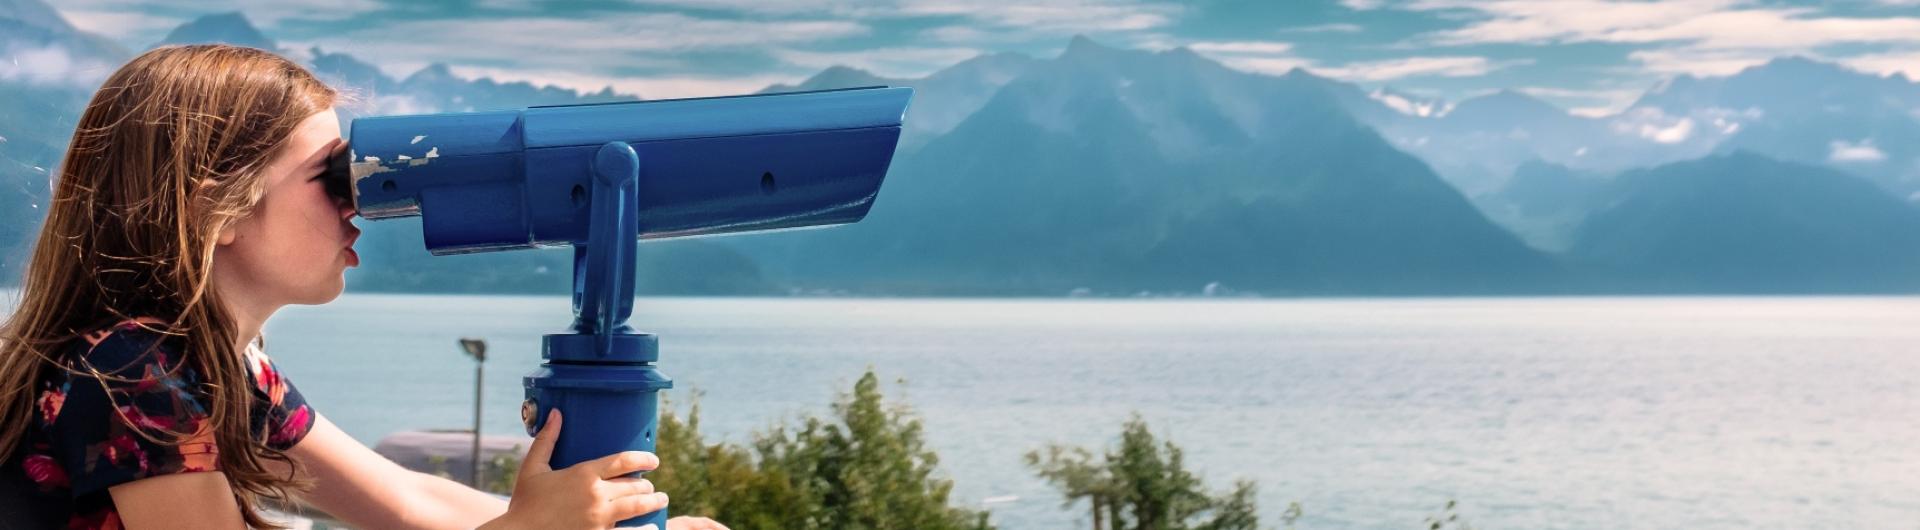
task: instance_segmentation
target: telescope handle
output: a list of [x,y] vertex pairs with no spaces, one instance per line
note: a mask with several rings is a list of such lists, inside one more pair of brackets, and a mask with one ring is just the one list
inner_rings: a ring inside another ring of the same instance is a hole
[[574,298],[576,315],[575,332],[594,334],[597,354],[604,357],[612,351],[613,334],[627,331],[625,323],[631,314],[634,294],[634,268],[638,228],[638,183],[641,167],[638,153],[627,142],[615,141],[603,145],[593,158],[590,224],[588,242],[576,247],[576,258],[584,251],[584,259],[576,259],[576,276]]

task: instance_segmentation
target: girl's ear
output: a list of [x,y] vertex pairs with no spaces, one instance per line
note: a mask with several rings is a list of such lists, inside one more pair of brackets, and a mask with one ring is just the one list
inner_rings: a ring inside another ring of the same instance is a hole
[[[224,246],[231,245],[237,238],[237,234],[234,227],[234,223],[231,221],[224,223],[217,235],[216,242],[217,246]],[[216,185],[217,181],[212,178],[201,178],[197,185],[202,191],[211,188]]]

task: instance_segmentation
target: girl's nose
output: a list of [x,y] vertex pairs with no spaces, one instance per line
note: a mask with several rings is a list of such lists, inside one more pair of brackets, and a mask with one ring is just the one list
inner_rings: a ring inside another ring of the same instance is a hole
[[342,220],[349,220],[357,214],[357,209],[352,199],[336,199],[335,202]]

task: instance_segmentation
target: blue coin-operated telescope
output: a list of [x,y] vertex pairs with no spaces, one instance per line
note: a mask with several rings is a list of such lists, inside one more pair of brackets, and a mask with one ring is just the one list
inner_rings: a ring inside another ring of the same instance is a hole
[[[559,408],[567,421],[551,459],[556,469],[624,450],[654,451],[658,391],[673,383],[653,366],[658,360],[657,337],[631,329],[637,240],[736,233],[853,223],[868,213],[895,151],[911,89],[881,87],[784,94],[524,108],[520,110],[361,118],[351,123],[351,151],[332,160],[332,193],[354,201],[360,215],[368,219],[421,216],[426,248],[435,256],[571,245],[575,250],[572,326],[565,332],[544,336],[542,365],[524,379],[526,400],[520,412],[530,434],[538,430],[551,408]],[[623,527],[654,523],[665,529],[666,509],[621,523]]]

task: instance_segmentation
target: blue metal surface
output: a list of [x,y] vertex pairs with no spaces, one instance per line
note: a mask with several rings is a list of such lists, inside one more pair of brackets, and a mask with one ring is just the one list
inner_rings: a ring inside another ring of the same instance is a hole
[[538,148],[596,145],[612,137],[633,143],[696,138],[775,134],[899,126],[912,89],[906,88],[881,88],[877,89],[849,89],[752,96],[739,96],[599,104],[534,107],[525,111],[525,147]]
[[[654,451],[658,416],[657,391],[672,387],[672,381],[650,364],[595,364],[547,362],[525,378],[528,413],[533,414],[528,426],[530,434],[543,425],[548,410],[558,408],[563,416],[564,426],[549,463],[556,469],[623,451]],[[664,530],[670,508],[620,522],[620,527],[635,527],[651,523]]]
[[803,93],[534,108],[519,111],[363,118],[352,123],[353,190],[361,215],[371,219],[423,215],[428,249],[437,255],[577,244],[588,238],[583,204],[593,189],[586,168],[603,143],[627,141],[648,164],[640,185],[639,237],[648,239],[707,235],[849,223],[866,216],[891,160],[911,88],[875,88]]
[[[524,379],[527,402],[536,414],[528,429],[536,432],[546,409],[559,408],[564,416],[589,419],[592,425],[583,430],[563,429],[550,463],[558,469],[620,451],[655,451],[653,432],[657,423],[657,391],[671,387],[671,380],[651,366],[658,359],[657,338],[635,332],[625,323],[631,314],[634,291],[637,191],[643,165],[632,145],[617,140],[600,146],[590,164],[592,191],[588,213],[589,235],[586,243],[576,246],[573,294],[574,321],[571,333],[548,335],[543,342],[543,357],[549,361]],[[622,522],[623,526],[655,525],[665,529],[666,509]]]
[[596,335],[595,360],[606,361],[624,360],[613,356],[612,341],[615,334],[631,333],[626,321],[631,314],[634,290],[636,233],[636,210],[638,206],[638,183],[641,167],[637,153],[628,143],[616,141],[602,146],[595,156],[591,173],[594,175],[588,244],[576,247],[576,263],[573,303],[576,319],[572,330],[578,334]]
[[[894,154],[911,89],[873,88],[789,94],[531,108],[515,111],[365,118],[353,122],[351,165],[329,192],[352,197],[361,216],[374,219],[421,215],[425,247],[436,255],[567,245],[575,246],[574,321],[567,332],[544,336],[542,366],[523,380],[527,397],[523,411],[529,433],[537,432],[549,410],[558,408],[567,419],[550,463],[556,469],[626,450],[654,451],[658,392],[673,382],[654,367],[659,357],[657,337],[635,331],[626,322],[632,312],[637,244],[639,239],[696,236],[850,223],[867,215]],[[664,525],[667,509],[620,523]]]

